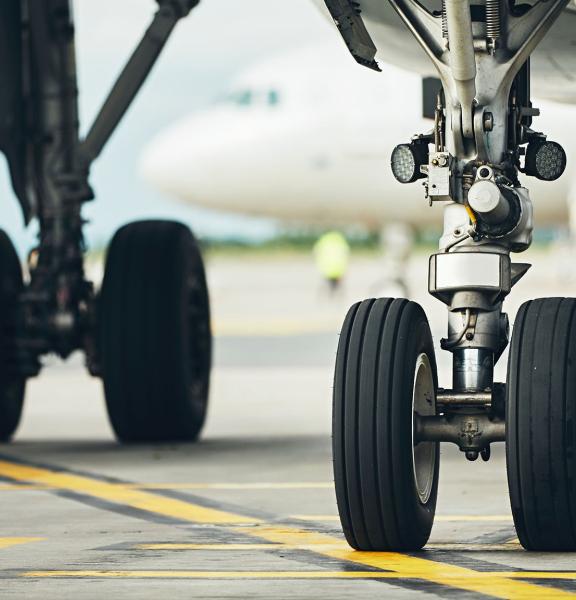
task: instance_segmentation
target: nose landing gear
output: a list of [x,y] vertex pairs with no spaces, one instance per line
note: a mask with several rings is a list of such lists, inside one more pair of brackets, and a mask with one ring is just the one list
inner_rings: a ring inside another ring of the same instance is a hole
[[465,0],[443,0],[443,12],[433,13],[416,0],[389,0],[436,66],[443,87],[438,94],[434,130],[394,149],[391,170],[402,184],[423,179],[429,203],[445,202],[444,229],[439,252],[430,258],[429,292],[448,307],[448,334],[440,346],[453,354],[452,389],[438,389],[430,330],[421,308],[411,302],[396,300],[368,300],[350,309],[340,340],[334,388],[334,461],[337,498],[343,527],[350,545],[361,550],[416,550],[426,544],[432,526],[437,489],[439,441],[456,443],[468,460],[489,459],[491,443],[506,441],[508,478],[514,520],[520,541],[526,549],[576,551],[576,299],[541,299],[524,304],[516,319],[506,384],[494,383],[494,366],[509,343],[509,322],[502,308],[505,298],[531,265],[511,262],[510,253],[525,251],[532,242],[533,210],[528,190],[520,184],[520,173],[551,182],[561,175],[566,163],[563,149],[531,129],[532,118],[539,114],[530,99],[530,54],[566,5],[565,0],[548,0],[520,6],[486,0],[485,11]]

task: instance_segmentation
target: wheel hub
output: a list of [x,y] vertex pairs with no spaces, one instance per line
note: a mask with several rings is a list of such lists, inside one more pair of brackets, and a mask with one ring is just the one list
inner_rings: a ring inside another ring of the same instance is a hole
[[[427,354],[421,353],[416,361],[412,402],[412,412],[414,421],[417,416],[435,416],[435,387],[432,369]],[[429,499],[433,485],[436,462],[436,442],[423,442],[417,443],[413,433],[412,437],[414,478],[420,502],[425,505]]]

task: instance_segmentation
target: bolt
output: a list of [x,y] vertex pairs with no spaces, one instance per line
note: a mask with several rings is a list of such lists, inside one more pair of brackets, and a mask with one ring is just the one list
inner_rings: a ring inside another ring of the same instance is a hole
[[483,115],[483,127],[485,132],[489,132],[493,130],[494,125],[494,121],[493,114],[490,112],[485,112]]
[[469,341],[470,341],[474,338],[474,334],[472,332],[468,332],[466,335],[466,339]]
[[482,167],[479,171],[479,176],[482,178],[488,178],[490,175],[490,169],[489,169],[486,167]]

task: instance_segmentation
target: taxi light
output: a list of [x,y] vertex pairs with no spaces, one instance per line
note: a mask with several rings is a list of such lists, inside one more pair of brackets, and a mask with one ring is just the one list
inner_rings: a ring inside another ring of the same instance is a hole
[[395,147],[391,156],[391,166],[394,177],[401,183],[410,183],[426,176],[420,172],[420,167],[428,162],[428,152],[427,145],[421,143],[413,144],[401,144]]
[[567,162],[566,153],[560,144],[552,141],[539,140],[530,142],[526,152],[525,167],[524,171],[529,175],[534,176],[541,180],[548,181],[553,181],[557,179],[564,173]]

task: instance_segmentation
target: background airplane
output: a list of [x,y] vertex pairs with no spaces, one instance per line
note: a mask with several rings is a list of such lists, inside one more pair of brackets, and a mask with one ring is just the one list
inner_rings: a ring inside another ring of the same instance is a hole
[[[424,118],[423,79],[421,75],[381,63],[383,74],[360,68],[345,52],[335,53],[332,45],[318,45],[283,54],[260,63],[240,74],[224,97],[210,109],[195,113],[164,130],[144,149],[139,170],[144,179],[163,192],[186,203],[245,214],[268,216],[291,222],[341,226],[359,224],[378,232],[391,223],[404,223],[416,228],[441,226],[441,213],[423,204],[418,187],[401,185],[394,178],[389,167],[390,153],[399,140],[409,140],[414,132],[432,129],[432,121]],[[530,181],[538,226],[566,226],[575,190],[575,174],[569,170],[554,184],[534,180]],[[533,125],[564,144],[569,160],[574,154],[574,139],[563,134],[563,126],[576,116],[576,109],[569,105],[536,100],[542,114]]]

